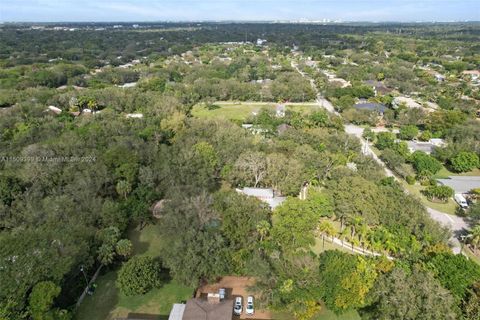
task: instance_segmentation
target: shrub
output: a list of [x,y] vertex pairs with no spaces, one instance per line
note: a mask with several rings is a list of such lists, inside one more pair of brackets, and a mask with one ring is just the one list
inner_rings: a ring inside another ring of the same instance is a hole
[[399,134],[399,138],[403,140],[411,140],[417,136],[418,134],[418,129],[416,126],[412,125],[408,125],[401,128]]
[[377,136],[377,141],[375,145],[378,149],[383,150],[387,148],[391,148],[394,146],[395,140],[395,136],[393,133],[389,132],[380,132]]
[[438,160],[427,154],[423,152],[419,151],[415,151],[412,155],[411,160],[416,171],[423,174],[428,173],[432,175],[436,173],[441,170],[442,166],[442,165]]
[[453,196],[454,192],[453,189],[447,186],[430,186],[422,192],[430,199],[434,200],[438,199],[442,201],[447,201],[449,197]]
[[453,170],[457,172],[465,172],[470,171],[480,166],[480,162],[479,158],[477,154],[473,152],[461,152],[451,159],[450,160],[451,165]]
[[409,185],[414,185],[416,180],[414,176],[408,176],[407,175],[406,180]]
[[117,285],[124,294],[128,296],[139,294],[144,294],[154,288],[162,286],[162,276],[160,264],[152,258],[147,256],[136,256],[124,264],[120,270],[117,281]]

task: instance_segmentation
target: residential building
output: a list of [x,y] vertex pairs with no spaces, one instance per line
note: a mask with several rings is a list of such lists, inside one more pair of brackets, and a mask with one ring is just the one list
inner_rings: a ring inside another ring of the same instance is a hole
[[276,195],[274,190],[270,188],[250,188],[246,187],[242,189],[236,189],[237,192],[242,193],[248,196],[253,196],[266,203],[269,205],[271,209],[273,209],[280,205],[282,202],[286,200],[286,197],[280,197]]
[[354,108],[360,110],[376,111],[380,114],[383,114],[387,108],[385,105],[378,103],[364,102],[362,103],[358,103],[354,105]]

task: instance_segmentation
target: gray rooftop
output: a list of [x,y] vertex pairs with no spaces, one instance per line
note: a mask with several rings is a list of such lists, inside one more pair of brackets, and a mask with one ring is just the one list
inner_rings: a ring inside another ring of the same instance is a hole
[[377,111],[382,113],[387,109],[385,105],[377,103],[370,103],[366,102],[368,103],[358,103],[354,105],[354,108],[359,109],[374,111]]
[[173,304],[173,306],[169,316],[168,320],[182,320],[186,305],[184,304]]
[[417,151],[422,151],[428,154],[430,154],[435,146],[432,143],[428,142],[408,141],[407,140],[407,144],[409,148],[412,152]]
[[436,179],[442,184],[450,187],[457,193],[462,194],[469,193],[473,189],[480,188],[480,176],[451,176],[447,179]]

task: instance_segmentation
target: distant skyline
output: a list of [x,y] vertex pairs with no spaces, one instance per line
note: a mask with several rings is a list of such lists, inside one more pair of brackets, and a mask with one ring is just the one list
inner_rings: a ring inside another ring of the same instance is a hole
[[408,22],[425,21],[480,21],[480,0],[326,0],[168,0],[114,0],[108,1],[92,0],[0,0],[0,22],[69,22],[158,21],[191,21],[224,20],[247,21],[298,20],[302,19],[319,21],[323,19],[347,21],[369,21],[373,22],[390,21]]

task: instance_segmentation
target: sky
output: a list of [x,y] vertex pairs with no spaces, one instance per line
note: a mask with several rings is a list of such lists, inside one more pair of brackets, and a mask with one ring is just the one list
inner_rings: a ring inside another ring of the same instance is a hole
[[480,21],[480,0],[113,0],[106,1],[101,0],[0,0],[0,22],[68,22],[149,21],[178,21],[233,20],[259,21],[274,20],[298,20],[302,19],[315,20],[325,19],[347,21],[400,21],[404,22],[427,21]]

